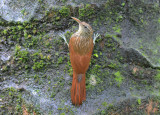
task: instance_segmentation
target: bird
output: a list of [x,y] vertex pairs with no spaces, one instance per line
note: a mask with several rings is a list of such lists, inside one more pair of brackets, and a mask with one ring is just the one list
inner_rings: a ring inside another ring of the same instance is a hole
[[85,81],[86,71],[87,71],[89,67],[92,54],[96,39],[101,35],[99,34],[94,34],[94,39],[92,38],[93,34],[93,31],[91,26],[85,22],[81,22],[78,18],[72,17],[70,18],[74,19],[77,23],[78,21],[79,27],[78,31],[73,34],[70,39],[69,44],[68,43],[64,34],[60,34],[60,37],[62,37],[67,45],[68,45],[70,56],[71,65],[73,70],[73,76],[71,90],[71,100],[73,105],[78,106],[82,104],[82,102],[86,100],[86,86]]

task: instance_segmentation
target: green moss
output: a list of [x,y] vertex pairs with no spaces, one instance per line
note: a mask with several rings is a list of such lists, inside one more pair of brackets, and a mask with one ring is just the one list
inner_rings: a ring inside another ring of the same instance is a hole
[[18,25],[18,30],[22,30],[24,28],[22,26]]
[[65,113],[61,113],[60,115],[65,115]]
[[30,38],[33,36],[29,34],[27,37]]
[[98,58],[98,54],[96,53],[92,55]]
[[27,38],[28,36],[27,32],[28,31],[24,30],[24,37]]
[[93,7],[92,8],[90,4],[86,4],[84,7],[80,8],[79,9],[79,14],[80,18],[83,17],[91,18],[95,12],[94,8]]
[[106,111],[104,110],[102,110],[100,114],[102,115],[106,115]]
[[120,26],[116,25],[113,27],[112,28],[115,32],[120,34],[121,33],[121,29]]
[[141,105],[141,100],[140,97],[137,101],[138,104]]
[[24,16],[25,12],[25,9],[21,10],[21,12]]
[[21,46],[17,44],[15,48],[15,52],[16,54],[19,50],[20,52]]
[[118,72],[114,73],[115,78],[114,78],[117,83],[117,84],[119,87],[122,83],[124,79],[125,78],[121,75],[120,71],[116,71]]
[[64,6],[59,10],[59,11],[61,15],[65,17],[69,16],[70,12],[70,9],[68,7]]
[[156,36],[156,41],[158,42],[156,42],[159,46],[160,44],[160,36],[158,36],[157,38]]
[[114,36],[106,32],[105,35],[106,38],[112,38]]
[[56,63],[61,64],[63,62],[63,58],[61,57],[59,57],[58,60],[58,62]]
[[35,27],[32,31],[34,35],[35,34],[36,34],[37,31]]
[[[38,48],[36,47],[40,44],[39,41],[39,37],[31,37],[30,39],[26,39],[26,42],[24,44],[25,47],[30,48]],[[25,38],[28,37],[27,34]]]
[[109,68],[116,69],[120,66],[115,63],[111,62],[108,66]]
[[[87,89],[91,89],[91,91],[94,87],[94,86],[102,84],[103,82],[102,78],[98,77],[103,75],[102,74],[100,67],[101,69],[101,65],[95,64],[97,65],[94,65],[91,69],[90,68],[88,73],[87,71],[86,78],[87,78],[86,83],[86,87]],[[104,90],[103,87],[98,87],[97,92],[99,92],[99,93],[103,91]]]
[[158,22],[160,25],[160,19],[159,17]]
[[22,112],[22,110],[21,105],[17,104],[16,107],[16,111],[21,112]]
[[68,58],[67,64],[65,66],[65,70],[63,71],[66,71],[67,69],[67,71],[70,77],[71,75],[72,77],[73,72],[73,69],[72,69],[70,60]]
[[143,45],[142,45],[138,48],[143,49]]
[[124,7],[125,6],[125,2],[124,1],[121,5]]
[[18,59],[25,63],[30,59],[27,58],[29,58],[28,54],[29,56],[29,52],[25,50],[22,51],[20,51],[16,53],[16,57],[18,57]]
[[107,102],[103,102],[102,105],[105,107],[108,105]]
[[7,34],[7,30],[3,30],[3,34],[6,35]]
[[116,19],[116,22],[119,22],[123,20],[123,16],[120,14],[119,14]]
[[139,8],[139,13],[143,14],[141,13],[143,13],[143,9],[141,8]]
[[10,111],[10,113],[18,114],[22,114],[22,102],[23,104],[22,95],[17,91],[18,90],[13,87],[9,87],[11,88],[7,88],[6,93],[9,93],[5,95],[8,95],[4,97],[4,100],[7,100],[7,106],[5,103],[5,107],[8,108],[8,107],[11,108]]
[[18,60],[20,62],[27,63],[27,62],[29,59],[29,52],[26,50],[22,50],[21,52],[20,48],[21,50],[21,46],[17,45],[16,44],[15,51],[15,56]]
[[99,21],[98,19],[95,19],[93,23],[94,26],[97,26]]
[[33,67],[31,68],[34,70],[39,70],[43,68],[44,68],[45,64],[43,60],[41,60],[39,61],[34,63]]
[[56,17],[55,21],[56,19],[56,21],[60,20],[60,19],[59,15],[58,17]]
[[101,71],[100,72],[101,65],[96,64],[96,66],[95,64],[91,70],[90,68],[91,74],[95,74],[95,75],[99,76]]
[[11,31],[16,32],[17,28],[14,26],[10,28],[13,30]]
[[51,54],[47,55],[47,60],[50,60],[51,59],[51,55],[49,55]]
[[156,76],[155,75],[155,80],[160,81],[160,70],[158,70]]
[[42,3],[43,0],[38,0],[39,3]]

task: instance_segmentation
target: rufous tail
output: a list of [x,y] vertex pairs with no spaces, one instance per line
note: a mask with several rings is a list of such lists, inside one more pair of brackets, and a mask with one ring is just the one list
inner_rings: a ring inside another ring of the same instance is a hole
[[85,79],[85,74],[76,74],[74,71],[73,73],[73,78],[72,82],[71,95],[72,104],[77,105],[81,105],[83,100],[84,102],[86,99],[86,94]]

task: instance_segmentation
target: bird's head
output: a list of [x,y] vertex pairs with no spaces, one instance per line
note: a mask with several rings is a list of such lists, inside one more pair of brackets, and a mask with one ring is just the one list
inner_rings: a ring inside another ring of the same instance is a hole
[[89,35],[92,36],[93,32],[93,31],[90,25],[85,22],[82,22],[78,19],[74,17],[71,18],[73,19],[79,23],[79,28],[78,32],[85,35]]

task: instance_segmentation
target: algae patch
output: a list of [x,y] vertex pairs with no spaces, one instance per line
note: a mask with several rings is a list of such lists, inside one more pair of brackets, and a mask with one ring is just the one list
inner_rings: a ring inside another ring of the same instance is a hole
[[124,78],[121,73],[122,72],[118,71],[114,73],[115,78],[114,78],[117,84],[117,86],[120,86],[122,83],[124,79]]

